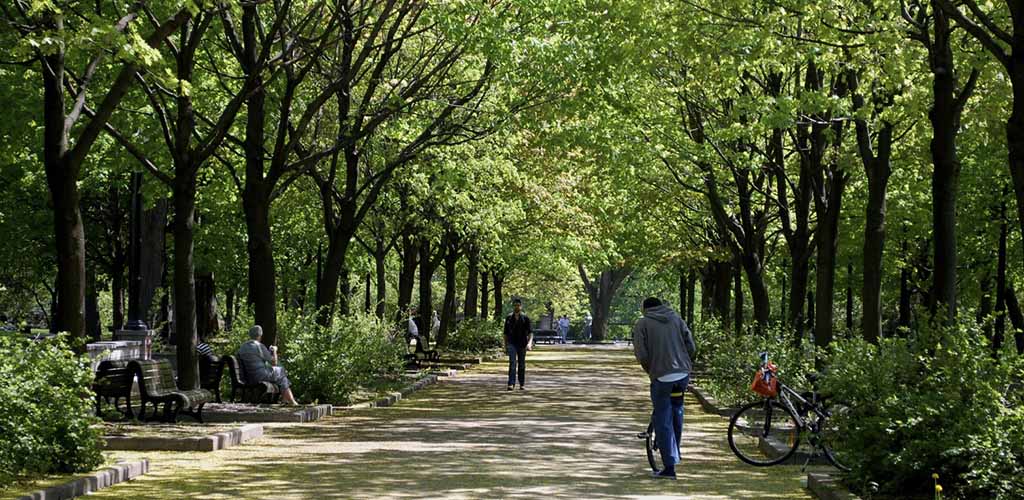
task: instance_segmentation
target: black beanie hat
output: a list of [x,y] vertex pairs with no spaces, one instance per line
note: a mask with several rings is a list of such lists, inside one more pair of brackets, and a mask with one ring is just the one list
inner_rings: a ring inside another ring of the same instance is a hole
[[644,300],[642,305],[643,309],[646,309],[662,305],[662,302],[657,298],[653,297],[649,297]]

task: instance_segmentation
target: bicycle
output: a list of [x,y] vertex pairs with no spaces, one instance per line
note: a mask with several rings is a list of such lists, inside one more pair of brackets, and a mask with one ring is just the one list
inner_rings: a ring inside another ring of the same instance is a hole
[[[833,445],[838,442],[835,420],[848,413],[848,407],[829,401],[815,389],[809,392],[799,393],[779,380],[777,380],[777,395],[752,402],[742,407],[731,417],[728,429],[728,440],[730,448],[743,462],[756,466],[770,466],[784,462],[794,455],[799,447],[802,435],[807,434],[809,442],[815,450],[814,454],[808,456],[804,466],[817,456],[823,455],[828,462],[844,472],[850,469],[837,454]],[[760,354],[762,369],[768,369],[768,353],[764,352]],[[808,378],[813,385],[818,377],[812,373]]]

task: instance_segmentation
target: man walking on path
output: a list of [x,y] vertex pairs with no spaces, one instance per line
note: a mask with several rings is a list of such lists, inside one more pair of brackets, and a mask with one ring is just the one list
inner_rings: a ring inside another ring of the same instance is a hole
[[526,351],[531,350],[533,346],[533,336],[530,318],[522,312],[522,301],[517,298],[513,300],[514,311],[506,319],[504,325],[504,338],[507,351],[509,355],[508,384],[507,390],[513,390],[517,376],[520,390],[524,390],[525,378],[525,359]]
[[562,315],[558,321],[558,331],[561,338],[561,342],[565,343],[567,339],[567,335],[569,331],[570,326],[570,322],[566,315]]
[[672,398],[672,393],[683,393],[688,385],[692,355],[696,349],[691,332],[685,322],[671,309],[656,298],[651,297],[643,300],[643,316],[636,324],[633,330],[634,355],[651,379],[650,395],[653,406],[653,416],[656,439],[665,469],[653,475],[657,478],[676,479],[675,466],[680,461],[679,450],[683,421],[683,397]]

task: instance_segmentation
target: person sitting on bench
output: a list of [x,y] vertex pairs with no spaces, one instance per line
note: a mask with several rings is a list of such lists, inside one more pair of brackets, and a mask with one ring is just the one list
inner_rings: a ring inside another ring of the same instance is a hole
[[269,349],[260,342],[262,337],[262,329],[258,324],[249,329],[250,340],[244,343],[238,350],[236,355],[245,374],[246,382],[251,383],[256,383],[265,381],[273,383],[280,388],[282,401],[289,405],[296,405],[297,403],[290,388],[291,385],[284,368],[278,365],[277,346],[272,345]]

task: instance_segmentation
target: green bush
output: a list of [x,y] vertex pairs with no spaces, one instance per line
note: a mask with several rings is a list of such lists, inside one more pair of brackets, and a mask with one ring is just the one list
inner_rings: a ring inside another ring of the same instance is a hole
[[722,404],[728,406],[737,406],[752,400],[757,396],[749,388],[759,363],[758,353],[767,351],[772,362],[778,366],[780,379],[790,386],[801,389],[807,387],[806,374],[813,369],[813,353],[809,348],[796,348],[793,334],[782,328],[771,328],[763,335],[751,333],[736,335],[732,330],[724,329],[716,322],[697,323],[692,328],[697,349],[694,361],[696,371],[701,372],[695,379],[695,383],[707,390]]
[[490,351],[503,348],[503,338],[502,325],[495,321],[484,319],[465,319],[458,324],[453,332],[449,334],[443,347],[447,351],[474,354],[480,354]]
[[279,343],[282,347],[282,361],[288,372],[296,397],[305,402],[322,402],[336,404],[348,404],[350,395],[358,388],[371,386],[383,379],[400,377],[404,367],[403,356],[406,351],[400,337],[396,338],[388,324],[380,321],[374,316],[360,313],[335,319],[329,328],[323,328],[316,324],[314,315],[283,312],[279,317]]
[[854,468],[847,480],[856,488],[869,482],[878,482],[883,493],[902,496],[927,495],[933,488],[932,473],[938,473],[948,498],[1016,499],[1024,489],[1024,412],[1019,396],[1007,390],[1024,375],[1024,359],[1007,351],[996,360],[986,337],[973,321],[951,328],[924,328],[906,338],[885,338],[876,346],[859,339],[836,341],[828,361],[829,369],[822,388],[841,397],[851,409],[839,422],[842,447]]
[[80,472],[93,469],[103,462],[99,430],[92,425],[99,421],[90,414],[92,404],[90,386],[93,376],[87,360],[77,355],[68,347],[65,335],[53,340],[35,342],[20,337],[0,336],[0,489],[21,475]]

